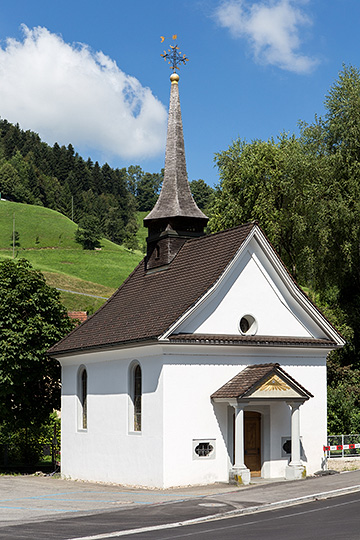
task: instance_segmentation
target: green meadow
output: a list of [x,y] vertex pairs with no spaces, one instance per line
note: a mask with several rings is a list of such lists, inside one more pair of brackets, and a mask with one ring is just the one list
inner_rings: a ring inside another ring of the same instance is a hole
[[[102,246],[100,250],[91,251],[83,250],[81,246],[75,242],[74,237],[77,225],[68,218],[57,212],[47,208],[6,201],[0,201],[0,260],[25,258],[31,263],[33,267],[43,272],[48,284],[59,289],[64,289],[72,292],[61,292],[62,301],[69,310],[84,310],[92,312],[100,306],[122,283],[144,256],[141,251],[131,251],[105,239],[101,241]],[[14,252],[12,242],[13,226],[19,235],[19,245]],[[146,230],[139,229],[139,244],[142,245],[146,236]],[[142,216],[138,219],[142,226]],[[93,298],[97,296],[103,298]]]

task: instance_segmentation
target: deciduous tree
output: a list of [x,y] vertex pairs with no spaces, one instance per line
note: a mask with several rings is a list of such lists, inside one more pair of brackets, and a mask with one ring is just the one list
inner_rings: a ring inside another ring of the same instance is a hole
[[60,368],[56,361],[49,359],[46,355],[47,349],[71,330],[72,326],[65,309],[61,304],[58,291],[48,286],[42,274],[32,268],[26,260],[22,259],[17,262],[7,261],[0,263],[0,419],[13,429],[37,427],[47,419],[52,410],[60,407]]
[[82,245],[83,249],[90,250],[101,247],[100,238],[101,240],[101,233],[100,220],[95,216],[90,215],[83,218],[80,222],[78,228],[75,233],[75,241]]

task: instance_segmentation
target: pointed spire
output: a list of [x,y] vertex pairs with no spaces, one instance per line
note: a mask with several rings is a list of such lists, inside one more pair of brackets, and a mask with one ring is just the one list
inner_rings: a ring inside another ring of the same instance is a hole
[[178,84],[179,76],[176,72],[170,76],[171,84],[171,88],[166,147],[164,180],[160,195],[153,209],[144,220],[144,224],[154,219],[160,219],[172,217],[184,217],[195,218],[208,221],[207,216],[199,209],[192,196],[188,179],[186,165],[183,131]]
[[178,85],[179,76],[176,72],[170,76],[171,86],[166,148],[164,179],[160,195],[154,207],[144,220],[144,226],[148,228],[149,232],[147,240],[147,268],[151,269],[169,264],[183,244],[188,238],[203,235],[208,218],[198,207],[192,196],[187,174],[183,132]]

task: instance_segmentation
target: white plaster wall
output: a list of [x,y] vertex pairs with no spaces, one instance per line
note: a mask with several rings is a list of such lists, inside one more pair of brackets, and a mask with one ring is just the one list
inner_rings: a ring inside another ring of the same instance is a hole
[[258,324],[257,335],[311,337],[324,337],[324,334],[290,293],[289,289],[280,278],[254,239],[243,254],[236,260],[231,268],[211,293],[182,323],[178,328],[176,332],[194,333],[216,335],[214,334],[240,335],[239,323],[242,316],[249,314],[255,318]]
[[[282,359],[281,365],[285,371],[315,396],[300,406],[300,433],[304,454],[302,461],[306,468],[307,474],[312,474],[321,469],[323,461],[323,452],[322,448],[326,440],[327,411],[326,406],[326,368],[324,359],[317,358],[306,359],[292,358],[294,359]],[[281,444],[283,437],[291,438],[291,411],[289,406],[283,402],[270,404],[270,462],[263,464],[263,477],[284,477],[284,467],[288,464],[289,459],[282,457]]]
[[[304,462],[309,475],[320,469],[323,455],[322,446],[326,440],[326,372],[324,354],[302,357],[294,352],[274,351],[272,357],[269,350],[262,356],[249,354],[242,357],[227,353],[220,355],[215,352],[216,348],[208,347],[208,354],[166,355],[164,371],[164,402],[166,406],[164,412],[164,487],[193,484],[204,484],[218,481],[227,482],[231,462],[231,443],[229,446],[228,421],[228,410],[226,404],[212,404],[209,396],[246,366],[254,363],[279,362],[286,371],[315,396],[301,406],[301,436],[306,458]],[[291,435],[291,420],[290,409],[286,403],[265,401],[249,405],[246,410],[256,410],[262,413],[262,444],[267,446],[262,449],[263,466],[262,475],[266,477],[284,477],[288,459],[281,456],[281,439]],[[216,459],[193,460],[192,446],[192,439],[216,439]]]
[[[141,355],[135,356],[132,351],[109,360],[102,355],[86,355],[88,362],[83,358],[81,362],[75,357],[63,366],[62,425],[62,444],[61,469],[64,476],[86,480],[112,482],[123,484],[154,487],[163,485],[162,452],[162,390],[161,361],[157,356],[145,358]],[[128,386],[129,366],[134,359],[138,360],[142,369],[143,386],[142,403],[142,432],[133,432],[129,425],[128,410],[129,405]],[[79,430],[77,424],[77,391],[76,380],[79,365],[86,366],[88,377],[88,425],[86,430]]]
[[[305,465],[309,475],[320,469],[323,455],[322,446],[326,441],[326,373],[324,352],[315,353],[306,349],[301,355],[294,349],[256,349],[248,347],[182,346],[168,344],[147,351],[145,347],[114,353],[89,354],[63,360],[62,433],[62,473],[68,477],[86,480],[113,482],[126,485],[164,488],[174,486],[228,481],[232,455],[229,443],[228,422],[229,411],[226,403],[212,403],[209,396],[248,365],[259,363],[278,362],[286,371],[315,396],[300,407],[301,435],[306,457]],[[262,451],[264,462],[261,474],[266,477],[283,477],[288,460],[281,456],[281,438],[291,435],[289,406],[264,400],[256,405],[249,405],[248,410],[257,410],[263,414]],[[136,359],[141,364],[143,378],[142,433],[129,433],[128,408],[128,373],[130,364]],[[77,424],[77,373],[80,365],[85,365],[88,375],[88,428],[84,431],[79,430]],[[193,439],[216,439],[215,459],[193,459]]]
[[[240,369],[237,367],[216,365],[210,358],[208,362],[198,358],[186,358],[186,362],[180,357],[166,357],[166,364],[164,368],[164,421],[164,487],[194,484],[209,484],[219,481],[228,482],[229,459],[227,448],[227,404],[220,404],[215,409],[210,399],[210,395],[220,386],[218,382],[219,372],[228,373],[224,376],[230,378]],[[205,441],[215,438],[215,459],[193,459],[193,439],[201,439]]]
[[315,396],[306,402],[300,407],[300,432],[306,460],[303,462],[307,470],[307,474],[312,474],[318,471],[322,468],[324,455],[323,450],[323,446],[327,440],[327,397],[326,374],[326,359],[319,357],[313,357],[297,363],[284,359],[282,365],[285,370],[309,391]]

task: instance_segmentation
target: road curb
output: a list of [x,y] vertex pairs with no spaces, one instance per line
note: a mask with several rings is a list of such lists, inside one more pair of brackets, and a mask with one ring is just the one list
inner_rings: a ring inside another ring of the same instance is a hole
[[254,506],[250,507],[231,510],[222,514],[219,513],[215,515],[194,519],[196,520],[187,520],[193,522],[220,519],[226,517],[231,517],[243,514],[243,515],[290,506],[294,506],[298,504],[331,498],[360,491],[360,485],[350,486],[350,487],[307,495],[300,497]]
[[222,513],[213,514],[213,515],[160,525],[119,531],[115,532],[76,538],[70,540],[105,540],[111,538],[117,538],[128,535],[134,535],[147,532],[176,528],[223,519],[231,518],[236,516],[245,515],[268,511],[279,508],[298,505],[303,503],[335,497],[360,491],[360,485],[350,486],[350,487],[307,495],[300,497],[244,508],[239,508]]

